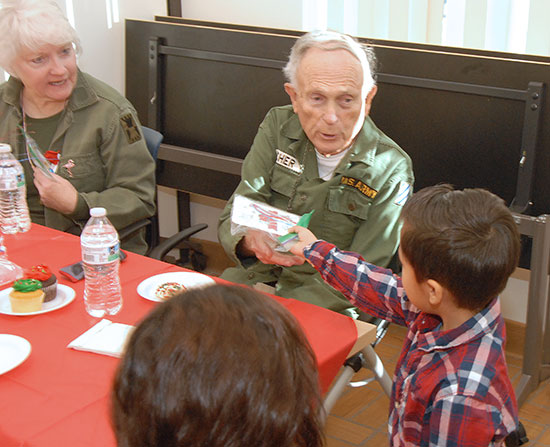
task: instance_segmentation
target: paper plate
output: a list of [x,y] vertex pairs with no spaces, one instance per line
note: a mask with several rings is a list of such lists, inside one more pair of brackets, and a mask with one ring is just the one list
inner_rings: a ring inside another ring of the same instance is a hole
[[137,290],[138,294],[144,298],[153,301],[160,302],[164,301],[154,295],[158,287],[163,284],[169,282],[175,282],[182,285],[188,289],[215,284],[214,280],[206,275],[194,272],[169,272],[150,277],[144,280],[138,285]]
[[70,287],[62,284],[58,284],[56,297],[51,301],[43,303],[41,310],[27,313],[18,313],[12,312],[11,306],[9,298],[9,293],[14,289],[10,288],[0,291],[0,313],[9,315],[20,316],[28,316],[41,314],[53,311],[64,307],[74,300],[75,296],[75,291]]
[[8,334],[0,334],[0,375],[1,375],[13,369],[25,361],[31,353],[31,344],[26,339],[19,336]]

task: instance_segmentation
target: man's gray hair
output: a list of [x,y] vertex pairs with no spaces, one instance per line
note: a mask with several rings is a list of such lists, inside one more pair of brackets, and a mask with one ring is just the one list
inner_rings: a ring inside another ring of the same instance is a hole
[[372,48],[361,44],[348,35],[333,31],[313,31],[305,34],[298,38],[293,46],[287,63],[283,71],[288,82],[297,88],[297,71],[302,59],[308,50],[312,48],[318,48],[326,50],[335,50],[342,49],[351,53],[361,64],[363,71],[363,90],[365,94],[369,92],[375,84],[374,73],[373,73],[376,60],[374,52]]
[[0,66],[13,76],[13,64],[21,50],[26,48],[34,51],[47,44],[56,45],[61,45],[72,43],[77,53],[81,51],[80,41],[75,31],[55,1],[51,0],[0,0],[1,7],[0,12]]

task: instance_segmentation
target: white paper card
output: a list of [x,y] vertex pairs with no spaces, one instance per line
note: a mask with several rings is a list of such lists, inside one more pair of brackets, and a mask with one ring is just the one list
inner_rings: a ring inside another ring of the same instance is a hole
[[[266,204],[248,199],[241,195],[237,195],[234,200],[231,218],[232,224],[238,227],[252,228],[266,232],[277,237],[287,234],[289,228],[295,225],[299,220],[301,216],[288,212],[284,211]],[[233,231],[234,235],[237,232]]]

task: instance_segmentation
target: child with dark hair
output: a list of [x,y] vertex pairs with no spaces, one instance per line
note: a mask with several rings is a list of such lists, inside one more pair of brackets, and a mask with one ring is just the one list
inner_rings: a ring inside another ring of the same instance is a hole
[[240,286],[217,285],[206,288],[190,290],[161,303],[138,325],[132,334],[116,375],[112,397],[114,427],[118,447],[187,447],[191,446],[226,447],[320,447],[325,443],[322,428],[322,411],[315,356],[301,328],[291,313],[274,300],[254,290]]
[[401,278],[388,270],[371,265],[354,253],[341,251],[331,244],[317,239],[308,229],[293,227],[301,239],[291,250],[294,254],[304,256],[321,274],[325,281],[343,293],[352,303],[370,314],[407,327],[408,331],[396,368],[390,406],[389,433],[391,446],[503,446],[506,436],[518,427],[517,406],[512,385],[508,377],[504,354],[505,330],[498,297],[517,264],[520,250],[519,234],[512,215],[501,199],[486,190],[476,189],[454,190],[447,184],[422,189],[405,204],[402,213],[403,224],[399,254],[403,269]]

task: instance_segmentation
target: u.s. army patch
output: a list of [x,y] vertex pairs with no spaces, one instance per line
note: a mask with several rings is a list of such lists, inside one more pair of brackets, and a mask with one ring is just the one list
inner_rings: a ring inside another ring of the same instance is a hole
[[341,184],[352,187],[356,189],[364,195],[369,198],[373,199],[377,196],[378,191],[372,188],[364,183],[360,180],[352,177],[342,176],[341,180]]
[[140,131],[131,113],[123,115],[120,119],[121,126],[127,138],[128,144],[132,144],[138,141],[142,138]]
[[411,186],[408,182],[401,181],[400,183],[398,192],[395,200],[394,203],[399,206],[403,206],[408,199],[409,196],[411,191]]
[[277,155],[276,160],[276,164],[283,166],[291,170],[296,173],[300,174],[302,172],[302,168],[300,164],[296,158],[276,148],[276,153]]

